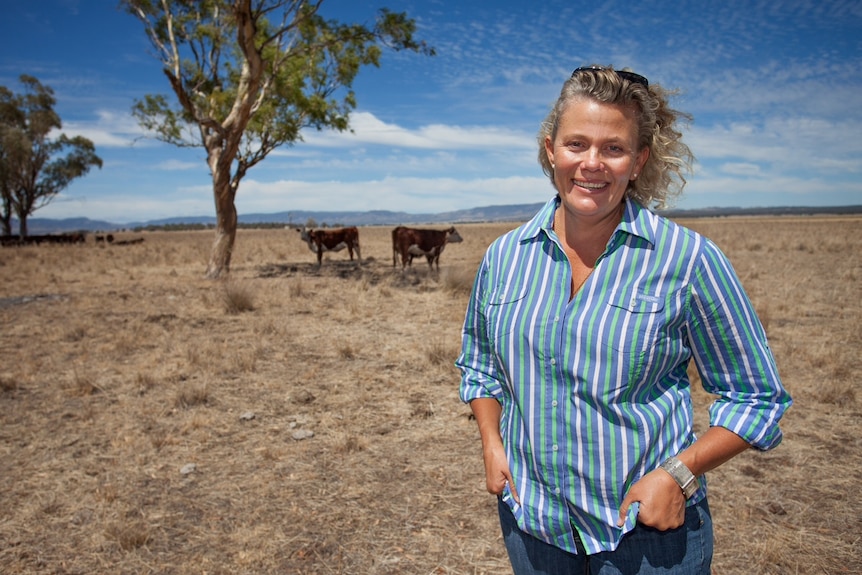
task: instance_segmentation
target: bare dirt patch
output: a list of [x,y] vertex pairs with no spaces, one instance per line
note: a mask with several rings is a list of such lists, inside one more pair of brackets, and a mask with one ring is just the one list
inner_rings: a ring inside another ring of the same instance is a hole
[[[240,231],[229,281],[202,280],[211,232],[146,232],[144,242],[132,245],[35,246],[0,249],[0,483],[0,573],[291,573],[300,574],[507,573],[509,567],[498,531],[493,498],[485,493],[476,427],[457,397],[458,374],[452,364],[459,350],[461,320],[473,272],[490,240],[516,224],[457,226],[465,242],[446,247],[438,275],[419,259],[405,274],[392,266],[389,227],[361,228],[363,262],[350,262],[345,252],[325,257],[322,267],[291,230]],[[858,389],[862,326],[862,220],[819,217],[694,220],[683,222],[715,239],[732,260],[766,325],[783,378],[797,402],[784,421],[785,441],[775,452],[743,454],[709,476],[716,531],[715,574],[861,573],[862,508],[854,492],[862,482],[862,398]],[[695,396],[700,426],[705,426],[706,393]]]

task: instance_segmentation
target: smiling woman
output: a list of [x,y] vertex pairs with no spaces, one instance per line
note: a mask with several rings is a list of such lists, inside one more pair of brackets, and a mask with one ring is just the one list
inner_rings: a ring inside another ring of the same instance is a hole
[[[530,221],[492,242],[478,270],[464,323],[461,355],[456,362],[462,373],[460,395],[474,413],[481,434],[487,491],[496,495],[504,540],[515,575],[568,573],[709,575],[713,552],[713,531],[703,474],[750,447],[768,451],[783,439],[778,423],[791,401],[782,385],[762,326],[727,258],[706,238],[650,211],[663,204],[674,183],[680,192],[692,157],[674,124],[683,115],[669,107],[666,90],[637,74],[594,66],[574,71],[539,133],[539,161],[558,193]],[[696,365],[704,389],[719,398],[710,409],[710,429],[699,438],[694,434],[689,365]]]

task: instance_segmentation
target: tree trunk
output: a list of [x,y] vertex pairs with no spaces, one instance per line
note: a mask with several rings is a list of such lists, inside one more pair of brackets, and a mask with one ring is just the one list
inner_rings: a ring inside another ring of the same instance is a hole
[[5,236],[9,236],[12,234],[11,217],[11,213],[5,210],[0,217],[0,223],[2,223],[2,234]]
[[231,257],[236,235],[237,225],[237,214],[234,201],[237,187],[231,184],[231,155],[226,156],[223,147],[208,141],[208,162],[211,168],[216,216],[216,236],[213,244],[205,277],[209,279],[218,279],[229,274]]
[[212,247],[209,261],[205,277],[209,279],[218,279],[229,274],[231,257],[236,235],[237,225],[237,214],[234,202],[234,194],[229,182],[214,191],[216,211],[216,235]]
[[19,226],[19,238],[24,239],[28,236],[27,219],[28,214],[25,212],[18,212]]

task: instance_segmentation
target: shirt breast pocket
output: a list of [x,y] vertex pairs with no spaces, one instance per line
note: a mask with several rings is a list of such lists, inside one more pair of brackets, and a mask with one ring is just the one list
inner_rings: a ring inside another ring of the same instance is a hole
[[664,319],[665,303],[663,298],[635,290],[612,293],[608,302],[607,327],[604,338],[606,346],[618,354],[622,354],[627,357],[641,355],[651,350],[658,343],[658,339]]
[[525,288],[518,289],[510,286],[501,285],[490,294],[486,309],[486,328],[489,339],[494,342],[500,342],[515,331],[519,324],[519,317],[525,308],[527,292]]

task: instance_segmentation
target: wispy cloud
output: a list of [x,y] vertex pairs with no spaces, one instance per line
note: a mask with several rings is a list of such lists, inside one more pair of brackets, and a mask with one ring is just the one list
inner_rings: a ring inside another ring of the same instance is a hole
[[372,144],[406,149],[453,150],[476,148],[522,148],[529,145],[530,136],[503,126],[464,126],[437,124],[423,126],[416,129],[409,129],[399,125],[385,122],[368,112],[356,112],[351,117],[352,131],[341,133],[330,131],[309,133],[305,138],[305,143],[314,146],[340,147],[361,144]]
[[544,201],[553,193],[549,181],[543,177],[482,178],[469,180],[442,177],[438,178],[388,178],[359,182],[330,181],[316,182],[283,180],[274,182],[246,181],[237,197],[238,208],[244,213],[297,210],[320,210],[322,205],[330,206],[330,210],[357,210],[384,209],[414,213],[432,213],[455,210],[474,205],[530,203]]
[[130,113],[103,109],[95,112],[95,119],[78,119],[63,123],[62,131],[68,135],[79,135],[88,138],[98,147],[127,147],[138,142],[146,143],[144,130],[139,126]]
[[171,171],[198,170],[201,170],[203,166],[203,162],[194,162],[175,160],[172,159],[161,162],[156,165],[156,169]]

